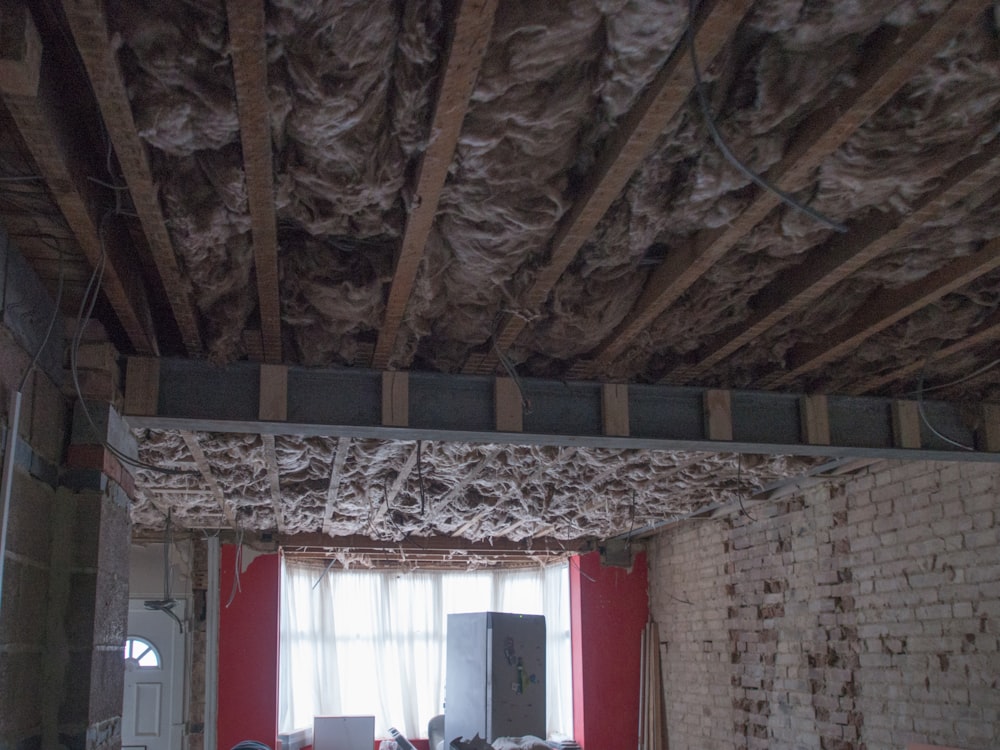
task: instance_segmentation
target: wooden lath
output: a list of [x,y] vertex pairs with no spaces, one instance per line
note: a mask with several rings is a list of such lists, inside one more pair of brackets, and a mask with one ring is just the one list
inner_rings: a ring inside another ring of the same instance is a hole
[[[693,71],[688,58],[686,44],[681,44],[610,137],[577,200],[560,223],[551,244],[549,259],[536,273],[533,281],[518,303],[522,309],[536,310],[543,304],[563,273],[576,256],[612,203],[620,194],[655,142],[686,102],[694,85]],[[696,49],[702,61],[712,61],[729,42],[752,3],[748,0],[711,3],[695,36]],[[508,350],[528,323],[522,316],[508,315],[502,322],[494,338],[496,347],[501,351]],[[466,373],[484,374],[494,371],[498,358],[492,349],[489,353],[471,356],[464,369]]]
[[0,22],[7,30],[0,43],[0,89],[5,104],[76,241],[93,268],[104,265],[102,289],[120,321],[132,346],[141,354],[159,354],[153,322],[145,287],[139,269],[130,261],[127,237],[117,218],[103,216],[92,184],[87,181],[86,167],[75,154],[73,126],[60,110],[59,70],[55,69],[49,57],[43,57],[42,43],[26,6],[19,4],[6,4],[0,13]]
[[875,392],[886,386],[904,379],[916,377],[927,364],[948,358],[977,347],[1000,341],[1000,311],[997,311],[984,322],[978,326],[966,337],[946,346],[942,346],[939,350],[928,357],[917,356],[911,363],[885,374],[864,379],[845,389],[845,393],[852,395],[859,395]]
[[237,530],[237,519],[231,506],[227,503],[223,492],[211,469],[210,465],[200,444],[196,434],[188,431],[179,431],[181,436],[194,460],[199,472],[219,506],[230,528]]
[[265,34],[264,4],[258,0],[226,0],[230,47],[241,133],[241,142],[251,223],[264,361],[277,364],[282,358],[281,319],[277,255],[277,239],[270,125],[270,104],[267,89],[267,68]]
[[269,493],[277,531],[281,532],[284,528],[282,504],[281,500],[280,477],[278,468],[274,435],[261,435],[267,468]]
[[790,350],[786,369],[763,380],[758,384],[764,388],[773,388],[788,384],[801,375],[846,356],[865,340],[951,293],[961,289],[982,276],[1000,268],[1000,239],[990,242],[977,252],[954,260],[939,269],[912,283],[897,289],[880,289],[848,320],[823,336],[819,343]]
[[377,503],[377,507],[369,522],[373,526],[377,525],[392,507],[396,498],[400,493],[417,463],[418,455],[418,449],[415,445],[401,468],[395,479],[383,495],[374,488],[370,488],[368,493],[373,503]]
[[323,518],[323,531],[329,533],[333,515],[339,495],[339,490],[344,466],[351,448],[351,438],[341,436],[338,440],[332,465]]
[[468,104],[489,39],[498,0],[459,0],[445,68],[441,76],[428,146],[422,157],[417,174],[415,189],[387,301],[385,315],[372,358],[372,367],[384,370],[390,363],[399,329],[403,319],[439,203],[440,197],[453,157]]
[[203,349],[198,323],[198,317],[187,281],[179,268],[160,206],[158,190],[152,176],[145,145],[138,135],[124,81],[109,34],[104,3],[99,0],[64,0],[61,5],[86,70],[106,127],[129,191],[185,346],[189,354],[199,354]]
[[[984,8],[983,0],[957,0],[938,17],[923,20],[879,40],[866,55],[855,84],[811,115],[798,130],[781,160],[767,171],[767,177],[787,190],[797,190],[806,184],[815,169],[881,107],[950,40],[967,27]],[[587,375],[603,371],[628,348],[637,336],[641,333],[774,209],[781,202],[773,193],[756,188],[755,197],[742,214],[724,227],[698,235],[689,246],[676,248],[652,274],[632,311],[596,351],[593,360],[584,367]]]
[[802,262],[781,274],[756,295],[751,305],[753,313],[735,332],[724,334],[702,351],[696,364],[680,366],[664,377],[664,382],[677,383],[690,382],[786,318],[803,312],[837,284],[879,256],[897,246],[929,221],[960,200],[979,191],[1000,172],[1000,139],[994,139],[983,151],[962,161],[947,173],[935,189],[918,200],[906,216],[883,216],[871,219],[846,235],[838,235],[828,242],[806,253]]

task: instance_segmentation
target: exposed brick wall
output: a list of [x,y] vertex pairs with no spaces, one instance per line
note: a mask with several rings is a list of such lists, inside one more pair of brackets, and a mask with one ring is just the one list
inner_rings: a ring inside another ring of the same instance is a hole
[[882,463],[861,475],[750,510],[754,520],[741,516],[715,521],[695,520],[663,532],[649,548],[651,612],[660,625],[670,748],[904,748],[908,742],[924,742],[972,749],[1000,747],[1000,553],[997,518],[1000,513],[1000,466],[992,463]]

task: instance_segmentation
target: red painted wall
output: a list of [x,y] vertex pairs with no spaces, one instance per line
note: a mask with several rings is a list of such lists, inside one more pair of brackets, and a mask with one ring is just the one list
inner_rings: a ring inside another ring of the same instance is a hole
[[644,552],[637,555],[632,570],[601,566],[598,552],[572,559],[570,566],[570,586],[574,697],[574,739],[586,750],[623,750],[638,746],[638,729],[641,635],[649,616],[647,566]]
[[242,740],[254,740],[262,742],[273,748],[277,747],[278,669],[280,579],[280,559],[277,553],[255,558],[240,576],[241,591],[237,592],[230,606],[226,607],[233,585],[236,550],[235,545],[223,545],[221,559],[217,746],[219,750],[228,750]]

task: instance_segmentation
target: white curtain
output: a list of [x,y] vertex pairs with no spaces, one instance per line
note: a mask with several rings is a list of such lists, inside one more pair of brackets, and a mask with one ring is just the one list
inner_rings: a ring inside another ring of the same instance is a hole
[[390,725],[412,737],[426,737],[429,718],[443,712],[446,629],[448,613],[498,611],[546,615],[547,637],[547,719],[549,735],[572,736],[572,701],[568,565],[497,571],[450,572],[331,571],[321,578],[322,568],[285,559],[282,570],[280,653],[279,722],[280,732],[311,726],[315,715],[376,715],[376,736],[387,736]]

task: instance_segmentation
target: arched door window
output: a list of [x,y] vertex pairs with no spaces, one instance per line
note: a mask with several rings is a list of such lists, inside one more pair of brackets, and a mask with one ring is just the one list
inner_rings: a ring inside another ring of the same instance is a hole
[[126,640],[124,648],[124,657],[126,661],[126,669],[161,669],[161,656],[155,646],[147,640],[136,636],[129,636]]

